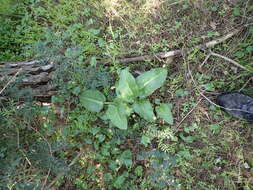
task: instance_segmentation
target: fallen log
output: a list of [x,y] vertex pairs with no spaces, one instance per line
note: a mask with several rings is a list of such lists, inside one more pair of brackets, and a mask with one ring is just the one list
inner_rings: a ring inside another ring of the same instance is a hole
[[24,88],[29,88],[32,92],[33,96],[40,101],[44,101],[48,102],[53,94],[55,94],[57,90],[57,86],[52,83],[52,81],[54,74],[55,69],[53,63],[47,63],[41,64],[41,61],[37,60],[27,60],[29,61],[15,62],[4,62],[0,63],[0,69],[1,69],[0,73],[1,89],[0,94],[3,98],[4,95],[2,95],[3,91],[12,83],[19,77],[21,78],[19,82],[20,83],[19,88],[26,89]]

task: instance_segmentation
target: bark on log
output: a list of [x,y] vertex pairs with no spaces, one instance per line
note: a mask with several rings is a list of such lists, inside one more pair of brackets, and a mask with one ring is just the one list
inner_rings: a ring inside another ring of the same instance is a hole
[[48,102],[53,94],[55,94],[57,87],[56,85],[52,84],[52,80],[54,73],[54,66],[52,63],[40,64],[40,61],[36,60],[29,60],[31,61],[15,62],[0,62],[0,76],[1,86],[0,88],[3,89],[4,87],[13,76],[14,78],[17,71],[19,76],[24,75],[24,76],[21,80],[21,88],[30,88],[32,91],[35,98],[39,100],[44,102],[44,101]]

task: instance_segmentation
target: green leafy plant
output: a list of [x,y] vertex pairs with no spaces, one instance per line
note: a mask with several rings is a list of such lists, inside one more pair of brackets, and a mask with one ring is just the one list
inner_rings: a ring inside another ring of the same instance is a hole
[[150,162],[150,168],[152,168],[151,172],[149,177],[152,182],[152,186],[156,188],[164,188],[168,185],[175,186],[173,187],[178,188],[181,186],[176,181],[172,174],[173,168],[177,166],[177,157],[167,153],[162,152],[156,149],[151,150],[146,152],[142,152],[137,155],[137,159],[140,160],[149,160]]
[[[91,112],[100,112],[103,108],[104,104],[109,104],[106,113],[107,118],[112,122],[112,124],[121,129],[127,129],[128,125],[128,118],[131,114],[135,112],[147,121],[154,122],[156,119],[153,106],[147,98],[149,96],[156,90],[162,86],[166,79],[167,75],[167,70],[163,68],[157,68],[143,73],[136,78],[129,72],[129,67],[120,71],[119,81],[116,86],[116,98],[111,102],[106,102],[106,98],[100,91],[96,90],[86,90],[81,94],[80,99],[81,105]],[[173,117],[171,112],[172,106],[171,104],[162,104],[155,107],[156,112],[158,117],[163,118],[168,124],[173,124]]]

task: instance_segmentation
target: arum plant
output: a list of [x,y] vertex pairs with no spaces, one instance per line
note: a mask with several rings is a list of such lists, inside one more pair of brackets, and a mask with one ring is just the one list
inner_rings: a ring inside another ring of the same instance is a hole
[[173,124],[173,119],[171,111],[173,105],[169,104],[165,104],[161,103],[155,107],[156,115],[155,114],[153,106],[147,98],[156,90],[162,86],[166,79],[167,75],[167,70],[163,68],[156,68],[149,71],[143,73],[136,78],[129,72],[129,67],[120,72],[119,80],[116,86],[116,98],[111,102],[106,102],[106,97],[100,91],[96,90],[87,90],[82,93],[80,97],[80,103],[88,110],[92,112],[100,112],[103,108],[106,103],[108,106],[106,113],[107,118],[111,121],[112,124],[121,129],[127,129],[128,125],[128,117],[135,112],[136,113],[143,118],[148,121],[153,122],[156,120],[156,116],[161,118],[169,124]]

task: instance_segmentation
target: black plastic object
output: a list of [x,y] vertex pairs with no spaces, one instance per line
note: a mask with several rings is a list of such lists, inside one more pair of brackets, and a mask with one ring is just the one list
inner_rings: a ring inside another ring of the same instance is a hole
[[228,92],[230,93],[225,93],[221,94],[217,97],[216,102],[219,105],[223,107],[221,108],[229,114],[237,118],[249,121],[249,122],[253,122],[253,98],[250,97],[242,93],[236,92]]

